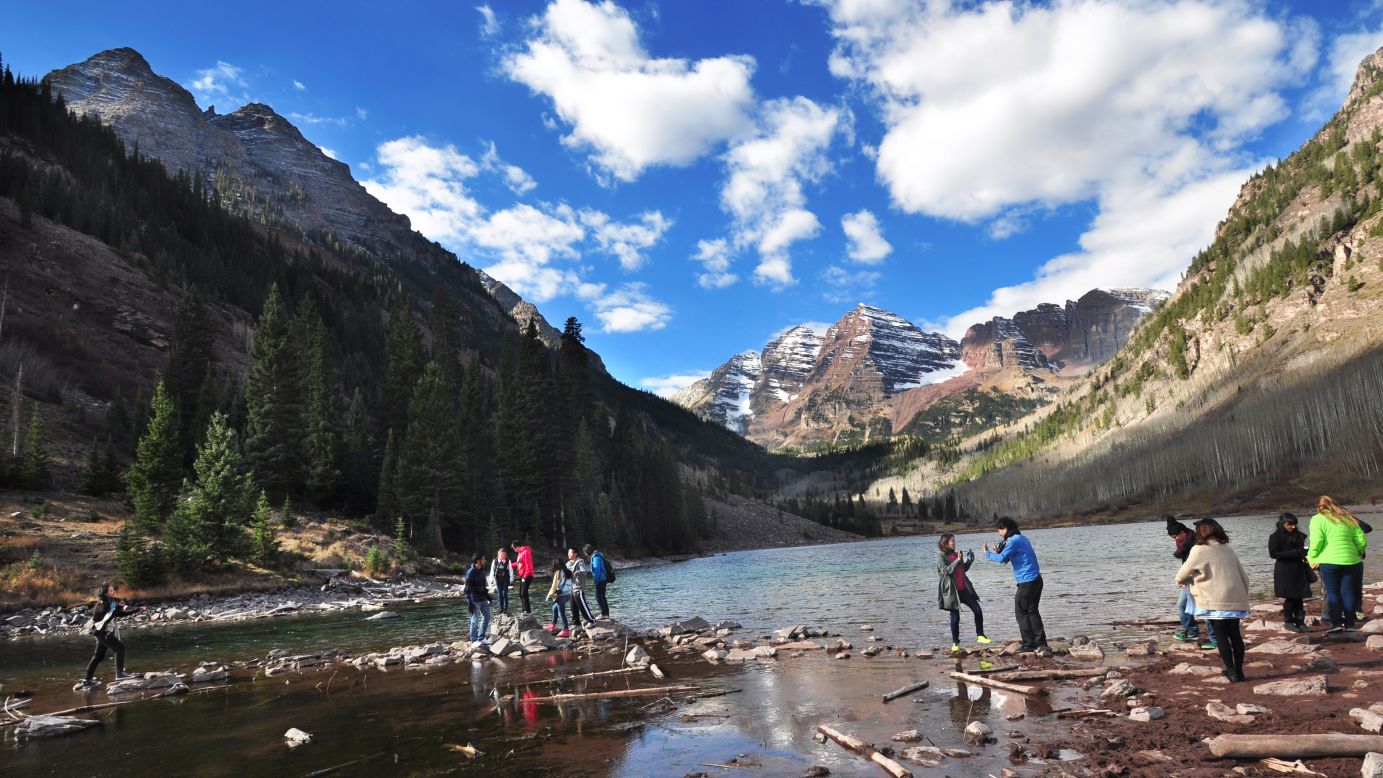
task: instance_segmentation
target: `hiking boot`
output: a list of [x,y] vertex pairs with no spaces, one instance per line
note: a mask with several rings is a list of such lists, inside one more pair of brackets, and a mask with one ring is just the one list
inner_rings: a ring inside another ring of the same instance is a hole
[[1200,640],[1198,633],[1183,631],[1179,631],[1173,634],[1173,640],[1185,642],[1192,642]]
[[993,643],[991,639],[984,635],[977,635],[976,642],[980,644],[988,644]]
[[1218,650],[1218,642],[1213,638],[1205,642],[1200,646],[1201,650]]
[[73,687],[73,692],[83,692],[91,690],[100,686],[100,682],[99,679],[85,679],[76,683]]
[[569,629],[564,629],[558,632],[556,636],[560,638],[569,638],[571,633]]

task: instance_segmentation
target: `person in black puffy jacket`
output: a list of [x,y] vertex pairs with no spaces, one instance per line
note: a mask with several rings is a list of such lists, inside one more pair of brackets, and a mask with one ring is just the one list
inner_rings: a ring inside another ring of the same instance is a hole
[[90,611],[92,622],[89,629],[97,644],[94,654],[87,667],[84,679],[75,688],[79,691],[94,687],[98,683],[94,676],[95,670],[105,658],[108,652],[114,653],[116,661],[116,681],[125,680],[135,677],[125,671],[125,646],[119,638],[115,620],[141,611],[143,607],[133,607],[115,597],[115,587],[103,582],[97,591],[97,599]]
[[1308,537],[1299,530],[1297,517],[1291,513],[1282,513],[1277,522],[1277,530],[1268,538],[1268,553],[1275,560],[1274,571],[1274,592],[1276,597],[1284,598],[1283,615],[1285,629],[1298,632],[1306,632],[1304,600],[1312,596],[1311,583],[1314,576],[1306,561]]

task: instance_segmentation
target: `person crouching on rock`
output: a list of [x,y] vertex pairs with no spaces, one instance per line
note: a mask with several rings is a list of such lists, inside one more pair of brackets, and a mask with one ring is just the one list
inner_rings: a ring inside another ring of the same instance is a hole
[[1212,518],[1195,521],[1196,543],[1174,579],[1178,585],[1189,585],[1196,604],[1196,615],[1203,617],[1210,626],[1223,664],[1225,677],[1232,682],[1244,682],[1243,666],[1245,649],[1239,621],[1249,615],[1249,583],[1247,574],[1237,556],[1229,546],[1229,538],[1220,524]]
[[1304,600],[1312,596],[1311,584],[1316,577],[1306,561],[1307,549],[1307,536],[1298,529],[1297,517],[1291,513],[1282,513],[1277,522],[1277,530],[1268,538],[1268,553],[1275,560],[1274,571],[1274,592],[1276,597],[1283,598],[1283,610],[1284,628],[1291,631],[1306,633]]
[[490,603],[491,599],[488,589],[484,570],[486,559],[483,552],[477,552],[473,557],[472,565],[467,573],[465,587],[470,615],[469,630],[469,640],[474,644],[489,645],[488,635],[491,618]]
[[955,549],[955,534],[943,533],[938,541],[939,553],[937,568],[939,574],[938,591],[938,602],[941,609],[949,611],[951,636],[953,641],[952,653],[959,653],[960,604],[965,604],[972,612],[974,616],[977,643],[986,644],[992,642],[985,635],[983,623],[983,612],[976,592],[966,573],[975,560],[972,550],[962,554]]
[[571,598],[572,586],[572,573],[560,560],[555,560],[551,563],[550,570],[552,582],[546,599],[552,602],[552,621],[546,628],[548,632],[554,632],[559,618],[562,624],[562,632],[556,633],[558,637],[570,637],[570,626],[567,618],[566,607]]
[[142,611],[144,606],[133,607],[115,597],[115,588],[108,583],[102,583],[97,592],[97,600],[90,612],[92,622],[89,629],[97,644],[94,654],[87,667],[84,680],[73,690],[80,691],[95,687],[99,682],[94,677],[94,672],[109,651],[114,653],[116,662],[116,681],[134,679],[134,674],[128,674],[125,669],[125,646],[118,636],[118,628],[115,623],[116,619]]

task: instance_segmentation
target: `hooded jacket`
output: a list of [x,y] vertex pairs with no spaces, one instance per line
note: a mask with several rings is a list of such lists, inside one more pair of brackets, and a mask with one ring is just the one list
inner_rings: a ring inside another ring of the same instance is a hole
[[[961,604],[955,581],[957,568],[961,568],[966,572],[974,562],[974,553],[970,551],[963,554],[958,552],[953,560],[947,561],[947,552],[939,552],[937,570],[939,575],[938,588],[938,606],[944,610],[958,610]],[[978,600],[978,595],[971,580],[965,575],[965,584]]]
[[1290,532],[1285,530],[1285,520],[1279,518],[1276,531],[1270,535],[1267,546],[1270,557],[1275,560],[1274,571],[1274,595],[1281,598],[1296,599],[1305,599],[1312,596],[1306,560],[1308,537],[1297,528]]

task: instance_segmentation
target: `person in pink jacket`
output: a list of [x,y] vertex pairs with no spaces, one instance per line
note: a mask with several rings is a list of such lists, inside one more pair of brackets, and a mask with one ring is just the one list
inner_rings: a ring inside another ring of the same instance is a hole
[[511,544],[514,551],[514,559],[513,566],[515,574],[520,583],[519,591],[524,614],[531,613],[530,588],[534,575],[534,566],[531,548],[516,540]]

